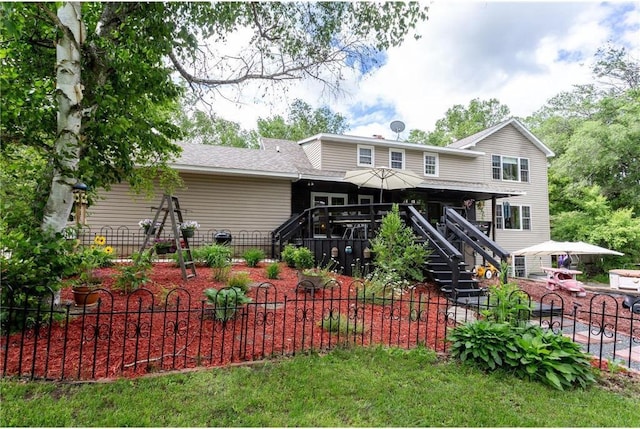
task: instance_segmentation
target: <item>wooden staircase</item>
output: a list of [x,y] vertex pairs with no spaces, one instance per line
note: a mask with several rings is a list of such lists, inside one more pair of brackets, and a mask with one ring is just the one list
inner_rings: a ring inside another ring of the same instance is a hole
[[442,292],[448,296],[463,297],[479,296],[485,291],[479,287],[479,282],[475,277],[472,271],[469,270],[464,262],[460,262],[458,265],[459,274],[458,275],[457,284],[454,284],[454,273],[442,256],[436,253],[432,252],[429,257],[426,263],[426,272],[429,278],[439,286]]

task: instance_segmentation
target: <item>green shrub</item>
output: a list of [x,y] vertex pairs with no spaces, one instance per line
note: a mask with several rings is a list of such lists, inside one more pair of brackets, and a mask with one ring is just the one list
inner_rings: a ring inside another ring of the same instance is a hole
[[280,264],[276,262],[273,262],[266,267],[266,275],[268,279],[278,279],[280,274],[281,270]]
[[399,206],[394,204],[391,211],[383,217],[378,233],[371,241],[376,269],[383,272],[387,275],[393,273],[397,280],[420,281],[424,280],[424,264],[430,252],[424,244],[415,243],[416,238],[412,230],[403,221],[399,213]]
[[244,253],[243,257],[248,267],[256,267],[265,257],[265,253],[262,249],[252,248],[254,249],[249,249]]
[[252,301],[251,298],[247,297],[244,292],[240,289],[232,287],[233,288],[225,288],[218,290],[211,288],[205,290],[204,293],[209,303],[214,306],[213,312],[215,319],[223,321],[227,321],[234,317],[239,307]]
[[201,256],[206,266],[212,268],[212,275],[214,280],[224,282],[227,280],[231,267],[232,255],[232,251],[230,247],[226,245],[214,244],[200,248]]
[[202,257],[205,263],[208,267],[215,268],[222,268],[227,267],[231,265],[232,255],[232,251],[230,247],[226,245],[216,244],[201,247]]
[[142,252],[134,252],[132,255],[132,264],[118,266],[118,271],[119,273],[114,284],[114,289],[123,291],[125,293],[130,293],[143,286],[151,280],[150,275],[152,268],[152,257],[150,249]]
[[238,271],[230,275],[227,281],[227,286],[233,288],[237,288],[246,293],[249,289],[249,285],[252,281],[248,272],[242,271]]
[[295,256],[297,248],[297,247],[292,244],[287,244],[284,248],[281,253],[281,259],[286,263],[288,267],[293,268],[295,267]]
[[310,249],[306,247],[300,247],[296,249],[295,248],[295,252],[293,256],[295,268],[299,270],[309,269],[314,267],[314,259],[315,261],[314,255]]
[[456,327],[447,338],[451,343],[450,354],[464,362],[471,363],[485,371],[500,369],[512,372],[518,377],[542,382],[560,390],[578,385],[584,387],[595,381],[588,356],[580,350],[580,346],[569,339],[549,331],[545,332],[539,326],[525,325],[517,326],[507,323],[496,323],[484,319]]

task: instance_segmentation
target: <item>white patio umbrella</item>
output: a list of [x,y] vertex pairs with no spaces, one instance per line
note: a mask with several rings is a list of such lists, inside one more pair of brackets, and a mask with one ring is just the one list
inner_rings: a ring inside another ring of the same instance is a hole
[[575,242],[561,242],[550,240],[542,243],[538,244],[514,251],[512,254],[516,256],[527,255],[531,256],[538,255],[560,255],[564,254],[583,255],[612,255],[623,256],[623,253],[587,243],[581,241]]
[[412,188],[416,187],[423,182],[423,178],[410,171],[404,170],[400,170],[387,167],[375,167],[371,168],[348,171],[345,173],[344,180],[362,187],[380,188],[380,201],[382,201],[382,194],[383,190],[388,190]]

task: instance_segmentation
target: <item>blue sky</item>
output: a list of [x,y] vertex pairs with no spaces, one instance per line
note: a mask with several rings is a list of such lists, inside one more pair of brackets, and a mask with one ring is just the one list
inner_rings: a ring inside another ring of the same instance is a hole
[[[436,122],[454,104],[466,105],[474,98],[485,100],[495,98],[509,107],[514,116],[526,116],[543,106],[546,101],[560,92],[571,90],[572,85],[592,82],[590,69],[594,53],[610,41],[619,46],[625,46],[636,60],[640,59],[640,2],[578,2],[434,1],[430,3],[429,19],[419,26],[420,40],[409,39],[402,45],[377,56],[378,64],[360,64],[353,70],[345,72],[339,97],[312,81],[297,82],[275,92],[276,96],[262,97],[262,91],[249,85],[235,99],[240,105],[217,97],[215,105],[219,116],[238,122],[245,128],[255,128],[257,117],[266,117],[278,113],[286,116],[288,102],[299,97],[315,107],[325,105],[346,116],[351,127],[347,134],[365,136],[380,134],[388,138],[397,137],[389,128],[390,121],[401,120],[407,125],[400,138],[406,137],[411,129],[432,130]],[[363,69],[370,71],[367,75],[362,74]]]

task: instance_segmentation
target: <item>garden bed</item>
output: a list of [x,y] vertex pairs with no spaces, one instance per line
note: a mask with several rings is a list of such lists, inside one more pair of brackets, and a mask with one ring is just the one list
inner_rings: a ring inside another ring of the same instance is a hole
[[[243,263],[233,265],[232,272],[247,271],[253,282],[247,294],[253,301],[228,322],[216,320],[211,306],[205,299],[204,290],[208,288],[222,289],[226,284],[213,280],[212,269],[199,266],[196,277],[183,282],[180,268],[171,263],[154,263],[151,280],[144,288],[128,295],[112,289],[118,272],[116,268],[101,269],[103,279],[100,304],[90,307],[74,307],[71,288],[63,288],[61,313],[66,319],[24,334],[19,333],[4,339],[0,361],[5,374],[60,379],[93,379],[140,375],[150,372],[204,366],[216,366],[317,350],[327,350],[343,344],[380,344],[408,348],[423,344],[433,349],[444,351],[447,325],[446,315],[447,301],[438,294],[434,285],[425,284],[399,300],[386,305],[373,305],[356,299],[356,291],[363,284],[351,277],[337,276],[331,287],[310,293],[299,290],[296,271],[281,264],[281,273],[277,279],[267,279],[265,262],[253,269]],[[345,329],[329,332],[327,325],[342,323]]]

